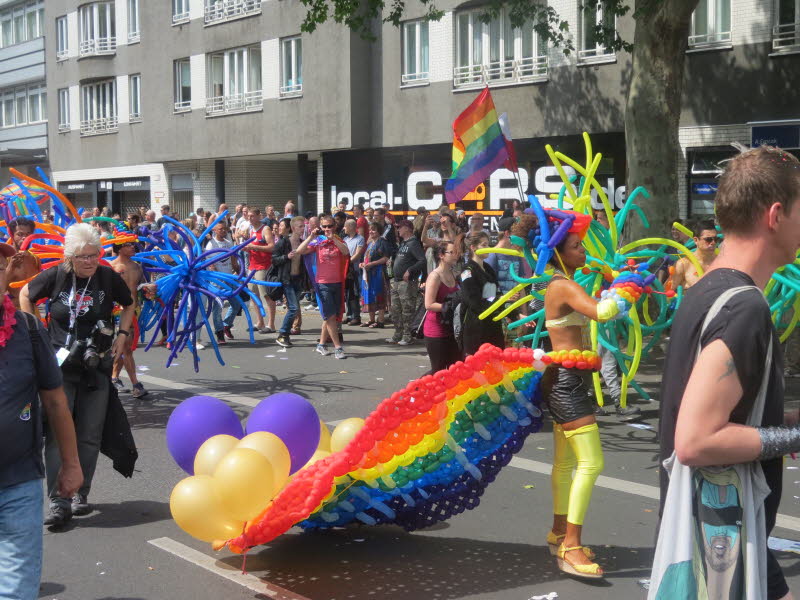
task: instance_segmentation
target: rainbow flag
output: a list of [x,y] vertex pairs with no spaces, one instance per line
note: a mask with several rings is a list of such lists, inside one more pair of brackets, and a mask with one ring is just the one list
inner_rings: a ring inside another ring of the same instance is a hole
[[451,204],[458,202],[497,169],[509,159],[505,138],[502,132],[488,86],[453,122],[454,137],[452,155],[452,174],[446,185],[446,201]]

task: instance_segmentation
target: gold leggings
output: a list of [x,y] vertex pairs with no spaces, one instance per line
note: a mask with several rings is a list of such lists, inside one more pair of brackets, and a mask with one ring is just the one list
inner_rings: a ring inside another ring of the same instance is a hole
[[[591,497],[593,486],[604,466],[604,461],[597,423],[586,425],[574,430],[566,431],[558,423],[553,423],[554,447],[554,458],[551,479],[554,515],[567,515],[567,522],[582,526]],[[575,477],[571,476],[575,469]]]

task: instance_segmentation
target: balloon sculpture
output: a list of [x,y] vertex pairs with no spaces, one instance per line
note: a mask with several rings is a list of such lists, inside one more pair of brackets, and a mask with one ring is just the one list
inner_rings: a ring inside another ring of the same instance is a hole
[[[521,447],[526,437],[542,425],[537,387],[545,364],[529,349],[499,349],[486,344],[474,355],[444,370],[412,382],[382,402],[365,420],[355,418],[342,421],[330,435],[308,402],[290,393],[267,397],[249,416],[245,438],[232,410],[219,400],[202,397],[190,398],[175,409],[167,427],[168,446],[175,460],[192,476],[177,484],[170,501],[173,517],[188,534],[239,553],[272,540],[297,523],[304,528],[329,528],[355,522],[366,524],[395,523],[409,530],[426,527],[477,506],[485,489]],[[256,442],[253,436],[270,436]]]

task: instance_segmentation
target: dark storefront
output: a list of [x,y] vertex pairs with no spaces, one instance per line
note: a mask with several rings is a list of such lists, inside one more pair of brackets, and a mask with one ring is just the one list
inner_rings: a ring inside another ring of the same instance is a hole
[[58,184],[58,189],[79,211],[81,208],[91,210],[98,205],[97,182],[93,181],[87,182],[64,182]]

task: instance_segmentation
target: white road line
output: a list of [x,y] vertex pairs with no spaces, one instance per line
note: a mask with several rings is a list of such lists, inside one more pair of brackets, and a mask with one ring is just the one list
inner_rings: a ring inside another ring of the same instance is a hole
[[[137,374],[139,379],[145,382],[164,387],[179,390],[187,390],[214,396],[229,402],[254,407],[259,403],[260,399],[226,393],[190,384],[177,382],[152,376]],[[658,487],[600,475],[596,482],[597,486],[612,490],[657,500],[659,499],[659,491]],[[550,474],[552,466],[550,464],[519,457],[513,457],[509,465],[517,468],[546,475]],[[776,525],[782,528],[800,532],[800,518],[778,514]],[[326,422],[330,427],[335,427],[341,420]]]
[[307,598],[248,573],[243,573],[238,569],[224,564],[212,557],[167,537],[149,540],[149,543],[186,561],[196,565],[212,573],[216,574],[252,591],[280,600],[310,600]]

